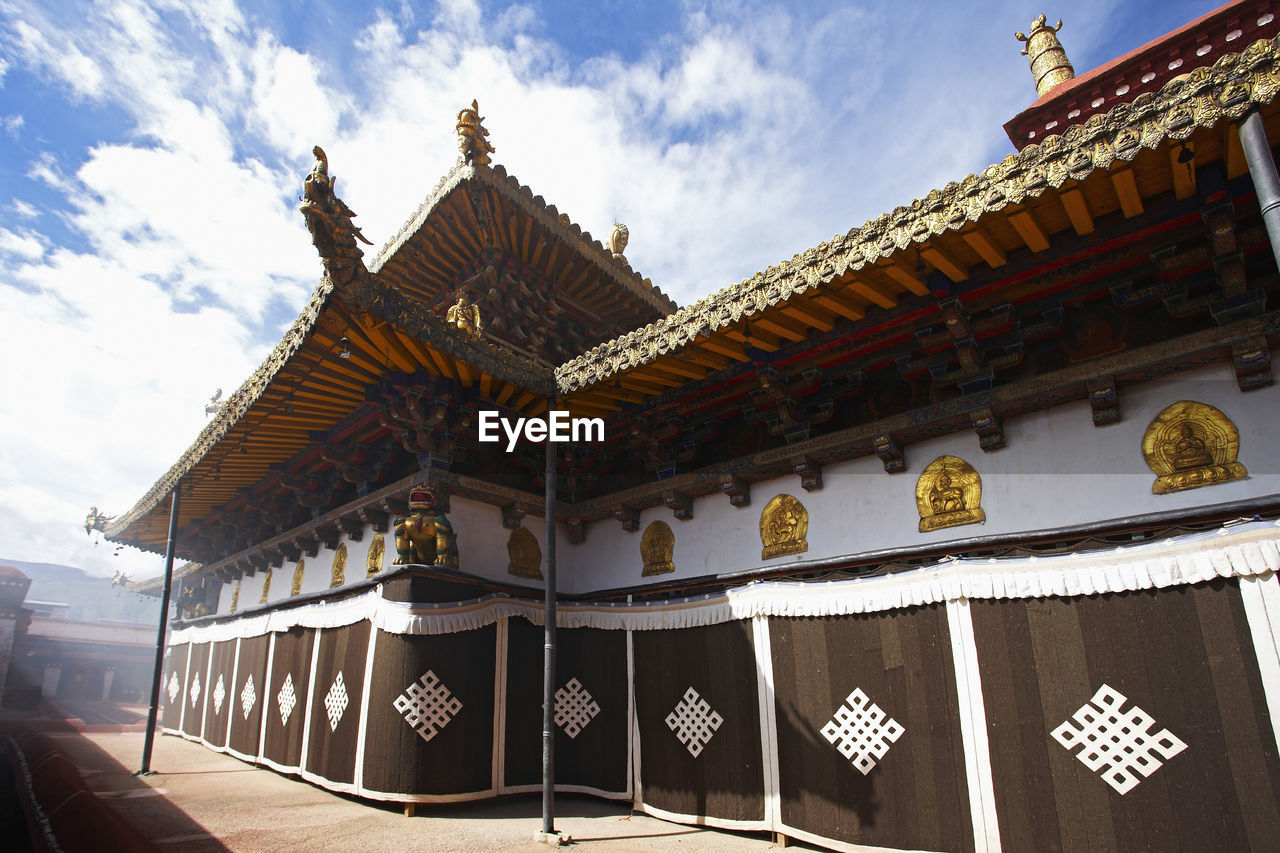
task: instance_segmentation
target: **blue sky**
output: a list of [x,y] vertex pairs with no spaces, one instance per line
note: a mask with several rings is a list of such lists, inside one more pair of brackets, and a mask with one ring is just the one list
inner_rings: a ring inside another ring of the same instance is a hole
[[325,146],[342,195],[376,246],[390,238],[453,162],[455,112],[476,97],[498,151],[494,159],[597,236],[617,219],[630,226],[629,260],[684,305],[1004,157],[1012,149],[1000,125],[1035,99],[1034,84],[1013,35],[1042,11],[1068,19],[1060,37],[1080,74],[1214,8],[1193,2],[960,3],[572,2],[488,3],[238,2],[234,0],[0,3],[0,482],[0,558],[72,563],[103,574],[120,567],[141,576],[160,570],[157,558],[88,541],[79,526],[89,505],[123,513],[176,460],[204,425],[203,404],[219,386],[229,394],[257,367],[306,299],[322,271],[295,206],[313,143]]

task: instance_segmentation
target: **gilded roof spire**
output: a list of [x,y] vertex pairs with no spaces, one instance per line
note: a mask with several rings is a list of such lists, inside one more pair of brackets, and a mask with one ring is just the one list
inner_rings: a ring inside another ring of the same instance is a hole
[[1017,31],[1015,37],[1026,45],[1021,54],[1027,55],[1031,70],[1036,82],[1038,96],[1042,96],[1060,84],[1075,77],[1074,70],[1056,34],[1064,24],[1060,18],[1056,26],[1048,26],[1046,14],[1042,14],[1032,22],[1029,36]]
[[460,156],[459,162],[474,165],[489,165],[491,161],[489,155],[496,151],[487,138],[489,133],[482,123],[484,119],[479,113],[478,102],[474,99],[470,107],[462,109],[458,114],[456,128],[458,135]]

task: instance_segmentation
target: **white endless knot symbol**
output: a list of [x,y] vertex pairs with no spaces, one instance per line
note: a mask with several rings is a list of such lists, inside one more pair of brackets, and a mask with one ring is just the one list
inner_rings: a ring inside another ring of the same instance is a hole
[[433,671],[429,671],[416,682],[408,686],[402,694],[394,700],[393,705],[404,717],[407,724],[425,741],[429,741],[463,708],[462,704],[439,680]]
[[175,701],[180,690],[179,682],[175,673],[171,673],[171,677],[168,686],[168,694],[171,705]]
[[256,702],[256,692],[254,688],[252,673],[247,679],[240,696],[244,719],[247,720],[252,708]]
[[904,727],[885,713],[878,705],[872,703],[861,688],[857,688],[848,697],[821,731],[823,736],[864,775],[876,766],[876,761],[885,755],[889,748],[905,731]]
[[1073,715],[1077,728],[1068,719],[1051,733],[1065,749],[1071,750],[1078,746],[1084,747],[1075,756],[1091,770],[1099,773],[1108,784],[1122,796],[1142,781],[1137,774],[1147,778],[1163,765],[1161,758],[1168,760],[1185,749],[1187,745],[1166,729],[1154,733],[1148,732],[1155,720],[1135,705],[1126,711],[1119,710],[1127,698],[1104,683],[1093,697]]
[[222,705],[226,695],[223,674],[220,673],[214,689],[213,695],[215,714],[220,714]]
[[601,710],[590,694],[577,679],[573,678],[555,694],[555,709],[554,720],[572,740],[586,727]]
[[697,758],[704,748],[724,721],[723,717],[712,709],[707,701],[701,698],[691,685],[684,694],[682,700],[665,719],[666,724],[676,735],[680,742],[684,744],[693,757]]
[[277,697],[278,706],[281,718],[282,725],[287,725],[290,716],[297,702],[291,674],[289,673]]
[[326,696],[324,703],[331,728],[334,732],[338,723],[341,719],[349,703],[349,697],[340,671]]
[[193,679],[190,693],[191,697],[191,703],[193,710],[196,706],[201,689],[199,674],[197,672]]

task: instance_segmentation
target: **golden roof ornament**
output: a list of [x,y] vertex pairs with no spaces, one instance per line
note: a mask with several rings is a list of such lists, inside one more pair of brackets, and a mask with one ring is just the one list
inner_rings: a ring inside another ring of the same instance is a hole
[[629,230],[625,224],[615,222],[612,226],[609,233],[607,241],[607,246],[614,259],[619,260],[625,260],[624,253],[629,240]]
[[1056,34],[1064,24],[1060,18],[1055,26],[1048,26],[1046,14],[1042,14],[1032,22],[1029,35],[1018,32],[1014,36],[1026,45],[1021,54],[1026,55],[1036,84],[1038,97],[1044,95],[1057,86],[1075,76],[1074,70]]
[[449,308],[446,314],[446,322],[456,328],[469,337],[477,339],[482,337],[484,325],[479,306],[471,301],[468,292],[464,289],[459,289],[457,293],[457,299],[454,305]]
[[471,107],[462,109],[458,114],[456,126],[460,153],[459,162],[474,165],[490,165],[491,161],[489,155],[497,151],[487,139],[489,133],[482,123],[485,118],[479,115],[478,102],[473,99]]

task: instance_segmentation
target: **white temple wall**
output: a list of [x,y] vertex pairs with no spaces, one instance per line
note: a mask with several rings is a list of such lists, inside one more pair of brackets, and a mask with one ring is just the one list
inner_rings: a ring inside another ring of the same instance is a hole
[[[696,499],[693,519],[681,522],[664,506],[642,511],[639,531],[627,534],[616,520],[602,520],[589,524],[582,546],[559,546],[560,589],[572,595],[719,574],[778,568],[801,561],[1078,525],[1143,514],[1221,504],[1280,492],[1280,465],[1275,448],[1280,447],[1280,385],[1242,393],[1226,365],[1120,389],[1121,422],[1095,428],[1088,401],[1077,401],[1005,421],[1006,448],[984,453],[971,429],[906,447],[907,471],[888,475],[877,456],[823,467],[823,489],[807,494],[795,475],[752,484],[749,507],[734,508],[723,494]],[[1235,423],[1241,436],[1239,460],[1250,473],[1247,479],[1165,495],[1151,493],[1155,477],[1142,458],[1141,442],[1149,423],[1160,411],[1179,400],[1194,400],[1217,407]],[[924,467],[941,455],[959,456],[974,467],[981,477],[985,522],[920,534],[915,485]],[[764,561],[761,557],[760,515],[767,502],[778,493],[792,494],[809,510],[808,552]],[[643,578],[640,540],[645,527],[654,520],[666,521],[675,535],[674,573]]]
[[[1006,420],[1004,424],[1007,446],[990,454],[982,451],[971,429],[907,446],[907,471],[889,476],[876,456],[823,467],[823,489],[805,493],[796,475],[751,484],[751,505],[737,509],[720,493],[695,499],[694,519],[679,522],[665,506],[642,510],[638,532],[626,533],[615,519],[589,523],[584,544],[571,545],[563,525],[557,534],[558,589],[562,594],[581,595],[701,577],[781,568],[799,562],[1064,527],[1159,512],[1220,504],[1280,493],[1280,385],[1242,393],[1226,364],[1120,389],[1121,422],[1095,428],[1088,401],[1078,401]],[[1151,493],[1155,477],[1142,458],[1141,442],[1148,425],[1160,411],[1179,400],[1194,400],[1217,407],[1235,423],[1240,435],[1239,461],[1248,469],[1248,479],[1164,495]],[[961,457],[981,475],[984,522],[920,534],[914,489],[923,468],[942,454]],[[507,544],[511,531],[502,527],[501,509],[490,504],[453,496],[449,516],[460,545],[460,572],[487,580],[541,590],[543,583],[510,574]],[[803,502],[809,514],[806,553],[762,560],[759,517],[770,499],[784,492]],[[654,520],[666,521],[675,535],[674,573],[643,578],[640,544],[644,529]],[[302,594],[328,590],[335,551],[322,547],[315,557],[306,557]],[[374,531],[368,526],[359,542],[342,537],[348,553],[344,587],[363,580]],[[288,599],[296,563],[287,560],[274,574],[269,603]],[[238,610],[258,605],[266,572],[243,578]],[[545,552],[545,526],[541,517],[530,514],[522,521]],[[385,533],[384,572],[396,558],[393,533]],[[218,612],[229,612],[235,582],[222,586]]]

